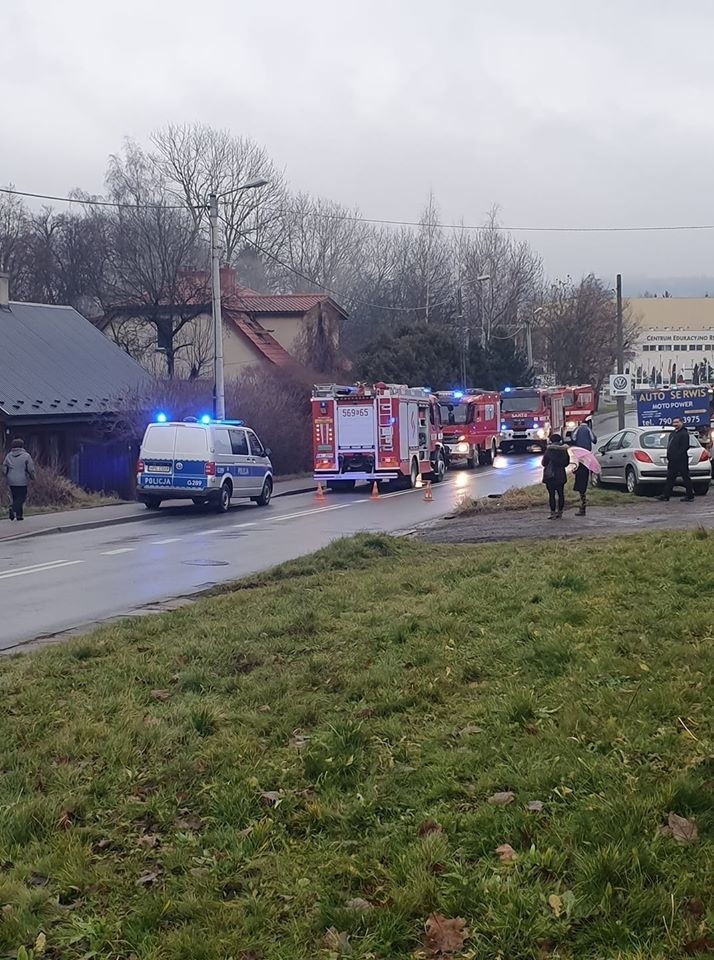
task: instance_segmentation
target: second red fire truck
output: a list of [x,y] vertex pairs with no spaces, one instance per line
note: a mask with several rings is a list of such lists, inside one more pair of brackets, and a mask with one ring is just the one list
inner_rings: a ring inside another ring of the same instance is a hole
[[527,451],[535,447],[544,451],[551,433],[556,431],[562,433],[565,427],[563,392],[555,388],[518,387],[505,389],[501,394],[501,450],[504,454],[516,451]]
[[311,399],[313,432],[314,479],[333,489],[350,489],[359,481],[386,483],[403,481],[416,487],[420,477],[438,482],[443,479],[447,464],[443,443],[439,404],[428,388],[380,383],[372,385],[360,384],[349,386],[331,384],[315,385]]
[[436,394],[440,406],[444,446],[448,462],[464,461],[469,468],[493,463],[500,443],[501,418],[500,409],[500,395],[496,392],[477,389],[440,392]]

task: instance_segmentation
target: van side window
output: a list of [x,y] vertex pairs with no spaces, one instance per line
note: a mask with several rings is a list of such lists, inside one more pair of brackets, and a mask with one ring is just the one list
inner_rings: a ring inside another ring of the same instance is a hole
[[254,456],[258,456],[262,457],[266,455],[265,450],[261,442],[252,430],[246,430],[250,443],[251,452]]
[[244,430],[233,429],[229,431],[232,451],[233,455],[248,455],[248,446]]
[[214,428],[213,432],[214,446],[214,453],[218,456],[229,456],[232,452],[228,429]]

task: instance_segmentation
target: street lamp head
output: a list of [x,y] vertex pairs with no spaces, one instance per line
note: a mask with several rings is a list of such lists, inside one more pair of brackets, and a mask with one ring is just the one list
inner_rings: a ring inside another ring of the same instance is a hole
[[491,279],[491,276],[487,274],[483,275],[480,275],[475,279],[479,282],[483,282],[487,281]]
[[247,182],[243,184],[238,187],[239,190],[243,190],[257,188],[267,185],[269,181],[267,179],[259,177],[253,180]]

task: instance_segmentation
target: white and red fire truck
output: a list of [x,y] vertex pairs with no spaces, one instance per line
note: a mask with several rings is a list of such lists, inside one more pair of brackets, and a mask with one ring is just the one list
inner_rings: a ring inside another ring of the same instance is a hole
[[563,391],[553,388],[517,387],[505,389],[501,394],[501,451],[505,454],[516,450],[527,451],[534,447],[545,450],[551,432],[563,432],[565,425]]
[[385,483],[403,481],[416,486],[420,476],[438,483],[444,478],[447,462],[443,447],[439,405],[429,389],[381,383],[343,386],[333,384],[315,385],[312,396],[314,479],[333,489],[349,489],[358,481]]
[[436,394],[440,406],[444,447],[448,462],[465,461],[468,468],[492,463],[496,455],[500,442],[501,419],[500,410],[500,396],[498,392],[479,389],[440,392]]

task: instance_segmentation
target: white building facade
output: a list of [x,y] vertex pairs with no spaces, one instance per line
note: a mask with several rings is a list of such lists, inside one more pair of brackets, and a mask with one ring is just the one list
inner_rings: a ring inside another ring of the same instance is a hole
[[672,385],[678,383],[710,383],[714,378],[714,298],[633,298],[627,301],[632,317],[638,323],[639,331],[625,370],[633,376],[637,386]]

